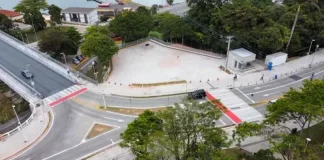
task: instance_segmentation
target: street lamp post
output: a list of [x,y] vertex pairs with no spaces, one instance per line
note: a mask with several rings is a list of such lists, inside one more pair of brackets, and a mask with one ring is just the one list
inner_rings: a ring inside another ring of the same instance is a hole
[[309,47],[308,53],[307,54],[305,67],[306,65],[307,67],[308,59],[310,52],[312,44],[315,40],[313,39],[311,42],[310,46]]
[[105,95],[103,92],[102,97],[103,95],[103,99],[105,110],[106,108]]
[[12,106],[16,117],[21,130],[22,130],[22,133],[24,137],[24,143],[28,142],[27,141],[27,138],[25,134],[22,126],[18,116],[16,112],[15,107],[13,104]]
[[32,17],[30,13],[28,13],[30,20],[31,18],[32,25],[34,32],[36,40],[37,42],[38,40],[38,39],[34,25]]
[[28,45],[29,44],[29,40],[27,34],[25,34]]
[[306,146],[305,147],[304,152],[305,154],[306,150],[308,143],[312,140],[310,138],[306,138]]
[[[310,66],[311,67],[314,60],[315,54],[314,52],[313,55],[312,60]],[[315,53],[317,50],[318,52],[319,45],[316,45]]]
[[63,55],[65,63],[66,67],[67,66],[66,55],[63,53],[60,54]]

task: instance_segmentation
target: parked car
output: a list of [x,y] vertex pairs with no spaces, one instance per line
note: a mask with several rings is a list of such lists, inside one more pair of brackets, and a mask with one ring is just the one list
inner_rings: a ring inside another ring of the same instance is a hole
[[191,92],[188,93],[188,98],[191,99],[202,99],[206,97],[206,92],[202,89],[200,90],[198,90]]
[[76,64],[76,65],[80,63],[80,62],[76,57],[72,59],[72,63]]
[[274,100],[270,100],[268,103],[268,105],[269,105],[276,102],[278,99],[272,99]]
[[81,56],[81,58],[85,59],[87,57],[83,55],[79,55]]
[[34,78],[34,76],[31,72],[27,70],[23,70],[21,73],[22,75],[23,76],[28,79],[30,79]]

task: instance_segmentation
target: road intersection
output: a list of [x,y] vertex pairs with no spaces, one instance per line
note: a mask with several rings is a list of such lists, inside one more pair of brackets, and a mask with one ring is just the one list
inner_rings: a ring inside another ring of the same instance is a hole
[[[87,104],[103,105],[102,95],[88,91],[82,94],[78,95],[73,99],[82,99],[85,103],[77,103],[72,99],[63,102],[57,105],[52,108],[55,118],[54,123],[50,131],[46,137],[32,148],[21,155],[16,159],[63,159],[77,159],[106,146],[111,145],[119,141],[120,139],[119,135],[126,129],[128,123],[134,120],[135,116],[122,115],[118,113],[106,112],[87,106]],[[324,65],[319,65],[312,68],[306,69],[296,74],[291,76],[255,86],[244,87],[240,88],[233,88],[229,90],[239,97],[247,103],[260,102],[264,102],[254,108],[264,115],[266,111],[266,101],[280,97],[283,93],[288,91],[291,87],[298,88],[302,86],[302,80],[310,78],[311,73],[315,71],[315,78],[322,78],[324,74]],[[166,106],[174,103],[181,102],[181,99],[185,97],[185,95],[170,96],[166,97],[146,98],[129,98],[105,95],[105,99],[108,106],[132,108],[146,108]],[[96,138],[85,141],[83,139],[90,127],[95,121],[117,127],[115,129]],[[225,118],[225,122],[221,118],[222,123],[228,123],[233,124],[230,120]]]

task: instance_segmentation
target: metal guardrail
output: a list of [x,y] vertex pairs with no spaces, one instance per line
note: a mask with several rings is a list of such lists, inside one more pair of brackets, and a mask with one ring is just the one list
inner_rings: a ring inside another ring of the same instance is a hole
[[1,39],[6,43],[14,47],[19,50],[23,53],[36,60],[64,77],[74,82],[75,82],[80,78],[89,82],[96,84],[98,84],[98,82],[88,77],[64,64],[54,59],[45,53],[39,51],[33,48],[29,47],[23,42],[11,36],[4,32],[0,31],[0,39]]
[[19,131],[24,127],[27,125],[33,120],[36,113],[36,111],[35,104],[31,104],[32,106],[32,113],[30,117],[23,123],[10,131],[7,132],[1,135],[1,139],[4,139],[10,136]]
[[[0,72],[1,74],[0,77],[10,88],[14,89],[17,93],[23,97],[28,101],[30,102],[34,102],[35,100],[34,95],[37,99],[41,99],[43,98],[42,95],[29,85],[27,84],[19,78],[17,77],[12,73],[0,64]],[[28,92],[24,89],[19,87],[19,85],[15,84],[13,84],[15,81],[22,85],[32,93],[26,93]],[[2,70],[6,73],[1,73],[1,69]],[[9,79],[12,78],[14,79]],[[5,75],[6,74],[8,75]]]

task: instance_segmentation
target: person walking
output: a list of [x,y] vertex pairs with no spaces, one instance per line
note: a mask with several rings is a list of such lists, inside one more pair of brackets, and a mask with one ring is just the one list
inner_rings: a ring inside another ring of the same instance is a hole
[[264,78],[264,75],[263,73],[260,79],[262,82]]

